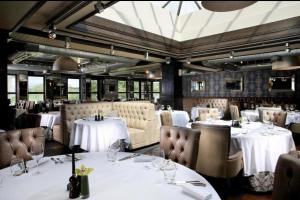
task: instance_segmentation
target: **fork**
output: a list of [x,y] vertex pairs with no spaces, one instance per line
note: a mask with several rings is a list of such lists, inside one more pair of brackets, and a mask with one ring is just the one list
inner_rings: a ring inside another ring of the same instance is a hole
[[51,157],[51,160],[54,161],[55,164],[58,164],[59,163],[55,158]]
[[195,186],[201,186],[205,187],[206,185],[206,184],[200,181],[176,181],[169,183],[172,184],[179,185],[187,183],[191,184]]

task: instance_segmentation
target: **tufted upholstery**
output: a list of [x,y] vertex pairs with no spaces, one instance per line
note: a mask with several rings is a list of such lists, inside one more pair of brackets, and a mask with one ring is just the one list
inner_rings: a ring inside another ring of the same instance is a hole
[[52,129],[53,133],[53,140],[54,140],[62,144],[63,144],[63,136],[62,132],[61,125],[54,125]]
[[161,125],[164,126],[172,126],[173,124],[172,119],[172,115],[170,111],[162,111],[160,114],[161,121]]
[[183,101],[183,109],[189,113],[190,113],[192,107],[199,105],[206,106],[204,107],[208,106],[211,108],[217,108],[221,109],[225,112],[228,108],[228,100],[225,98],[184,98]]
[[164,150],[166,156],[167,156],[174,161],[179,163],[192,169],[195,169],[196,165],[198,149],[200,133],[200,131],[190,129],[182,127],[162,126],[160,130],[161,133],[160,138],[160,148]]
[[113,111],[117,113],[119,117],[123,118],[127,124],[131,142],[131,148],[137,148],[158,142],[159,138],[159,123],[155,116],[154,104],[143,102],[98,102],[96,103],[70,104],[66,104],[61,107],[61,123],[63,132],[63,144],[67,146],[69,145],[69,139],[71,131],[73,126],[73,122],[77,119],[97,114],[98,110],[102,110],[104,113],[110,113]]
[[230,105],[230,109],[231,119],[234,120],[239,120],[240,117],[239,110],[238,106],[234,105]]
[[201,134],[200,138],[196,171],[202,174],[213,177],[222,178],[230,178],[236,176],[240,171],[243,167],[242,152],[240,151],[232,155],[229,154],[231,135],[229,126],[211,125],[207,125],[196,123],[192,123],[192,128],[200,130]]
[[262,123],[263,121],[263,111],[265,110],[274,111],[278,111],[276,112],[282,111],[281,108],[271,107],[259,107],[258,109],[259,115],[259,119]]
[[15,157],[20,157],[24,159],[24,160],[28,160],[32,159],[31,156],[29,152],[30,145],[33,143],[44,143],[44,138],[43,129],[39,127],[40,128],[33,128],[25,129],[13,130],[5,132],[0,134],[0,169],[9,166],[10,164],[11,159]]
[[274,182],[272,197],[273,200],[293,200],[300,199],[300,158],[292,155],[286,154],[282,154],[278,159],[275,171]]
[[287,117],[287,113],[283,111],[278,111],[280,112],[276,111],[268,110],[263,110],[263,121],[270,121],[274,123],[274,125],[280,126],[281,127],[285,127],[286,117]]
[[201,121],[204,121],[210,118],[213,119],[217,120],[219,115],[219,112],[217,108],[207,108],[203,109],[199,109],[198,111],[199,115],[199,119],[197,120]]

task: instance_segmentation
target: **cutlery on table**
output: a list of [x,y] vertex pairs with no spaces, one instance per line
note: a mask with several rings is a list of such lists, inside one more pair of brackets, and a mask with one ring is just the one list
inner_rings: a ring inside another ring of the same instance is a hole
[[134,154],[127,156],[124,157],[118,160],[119,161],[121,161],[133,158],[141,155],[142,154],[135,153]]
[[181,185],[187,183],[191,184],[195,186],[200,186],[205,187],[206,185],[206,184],[200,181],[175,181],[168,184]]
[[58,164],[60,162],[55,159],[56,158],[51,157],[51,160],[54,161],[55,164]]
[[[79,159],[81,158],[77,158],[75,155],[75,161],[81,160]],[[72,155],[66,154],[66,156],[72,158]]]
[[57,162],[64,163],[60,158],[55,158],[59,161]]

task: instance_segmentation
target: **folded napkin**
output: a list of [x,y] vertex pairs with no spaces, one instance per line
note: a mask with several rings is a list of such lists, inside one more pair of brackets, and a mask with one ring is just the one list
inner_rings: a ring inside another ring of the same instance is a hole
[[136,156],[138,157],[134,157],[134,162],[150,162],[154,159],[150,156]]
[[184,193],[193,197],[199,200],[207,200],[211,198],[212,196],[212,195],[207,187],[202,187],[196,186],[189,184],[184,184],[183,186],[182,184],[182,189],[183,193]]

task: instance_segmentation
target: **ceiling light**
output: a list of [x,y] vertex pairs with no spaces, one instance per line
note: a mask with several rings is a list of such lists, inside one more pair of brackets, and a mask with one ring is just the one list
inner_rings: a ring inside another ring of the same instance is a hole
[[114,50],[114,46],[112,45],[111,44],[110,50],[110,54],[113,55],[115,54]]
[[191,64],[191,57],[188,57],[186,61],[187,64]]
[[52,24],[50,24],[48,30],[48,37],[51,39],[55,39],[56,37],[56,27]]
[[104,11],[105,8],[103,3],[99,2],[97,2],[94,6],[95,9],[99,14]]
[[170,64],[171,62],[171,58],[170,57],[166,57],[166,64]]
[[148,50],[145,54],[145,60],[149,60],[149,53]]
[[229,57],[231,59],[235,58],[234,57],[234,51],[231,51]]
[[52,70],[56,72],[64,72],[68,73],[77,72],[78,68],[78,63],[71,58],[69,57],[59,56],[55,61],[53,65]]
[[69,49],[70,47],[71,49],[71,42],[70,44],[71,40],[69,37],[66,37],[65,42],[65,48]]
[[148,74],[149,74],[149,70],[146,70],[145,73]]
[[291,50],[289,47],[289,43],[286,43],[285,46],[286,47],[285,51],[289,53]]
[[243,61],[240,61],[241,64],[243,64]]

